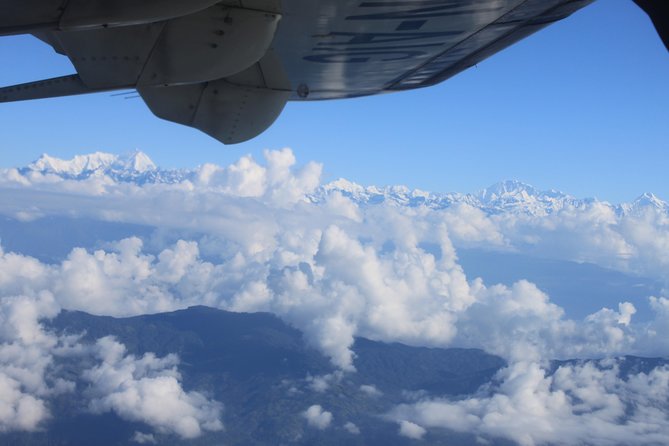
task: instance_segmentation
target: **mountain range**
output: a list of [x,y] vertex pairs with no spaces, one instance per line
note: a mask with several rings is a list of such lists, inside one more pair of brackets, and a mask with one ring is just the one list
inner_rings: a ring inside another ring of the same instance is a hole
[[[406,445],[414,443],[411,439],[399,436],[397,423],[383,417],[395,405],[426,394],[455,395],[472,394],[506,364],[502,359],[476,349],[447,349],[416,347],[357,338],[353,348],[356,354],[356,372],[343,374],[335,370],[326,357],[310,346],[300,332],[269,313],[234,313],[200,306],[174,312],[125,318],[115,318],[65,311],[48,323],[50,329],[59,333],[84,334],[83,341],[88,342],[110,335],[126,346],[130,354],[139,355],[153,351],[159,358],[175,352],[180,358],[179,372],[185,389],[201,392],[223,403],[222,421],[225,430],[205,433],[197,439],[181,439],[174,435],[155,432],[152,443],[171,445],[279,445],[284,444],[321,445]],[[0,432],[0,445],[96,445],[105,446],[129,444],[134,432],[151,429],[141,423],[122,419],[114,412],[91,414],[87,407],[87,383],[77,381],[76,390],[57,397],[53,404],[53,417],[37,432]],[[310,426],[302,413],[312,405],[319,405],[332,414],[332,421],[326,430]],[[62,358],[54,365],[73,381],[83,366],[74,358]],[[465,445],[473,441],[473,435],[452,433],[448,444]],[[427,444],[437,444],[447,436],[439,433],[427,438]]]
[[[297,329],[268,313],[236,313],[200,306],[178,311],[125,318],[98,316],[76,311],[62,311],[55,319],[41,321],[49,333],[73,335],[88,349],[104,336],[114,336],[136,359],[153,352],[159,359],[175,353],[179,358],[178,372],[185,391],[199,392],[222,405],[221,420],[225,430],[204,432],[200,438],[185,439],[114,411],[91,413],[91,384],[81,372],[92,368],[91,356],[62,355],[54,358],[53,375],[72,383],[72,390],[49,398],[50,417],[35,432],[0,432],[0,445],[116,445],[140,443],[175,445],[279,445],[284,444],[325,445],[387,445],[430,444],[468,445],[480,442],[501,446],[517,444],[494,436],[479,438],[474,434],[432,428],[419,440],[400,435],[399,421],[388,416],[394,408],[432,398],[446,398],[455,401],[483,396],[499,382],[499,371],[507,365],[503,359],[476,349],[418,347],[357,337],[353,345],[355,373],[341,372]],[[516,180],[503,181],[475,193],[430,193],[401,186],[367,187],[342,179],[316,187],[305,199],[319,205],[338,193],[361,207],[384,206],[421,207],[438,210],[465,204],[492,215],[508,212],[540,217],[566,209],[583,209],[595,205],[608,206],[619,215],[642,214],[650,210],[669,214],[669,204],[652,194],[644,194],[631,203],[615,205],[593,199],[580,199],[556,190],[543,191]],[[630,301],[660,294],[655,283],[583,263],[527,258],[515,253],[485,253],[472,249],[458,249],[459,260],[469,277],[483,277],[487,283],[509,283],[529,278],[567,310],[567,314],[582,319],[611,299],[616,304],[622,294]],[[102,240],[117,240],[132,235],[149,237],[152,227],[58,216],[50,216],[27,222],[6,217],[0,218],[0,234],[6,249],[59,263],[75,246],[95,246]],[[141,185],[193,183],[194,187],[209,187],[198,183],[199,169],[159,169],[144,152],[137,151],[127,156],[98,153],[63,160],[45,155],[15,172],[26,177],[47,175],[75,182],[100,177],[105,185],[112,182]],[[645,373],[657,366],[669,366],[668,359],[626,357],[617,359],[623,380],[631,373]],[[332,417],[325,428],[314,427],[307,421],[306,412],[317,405]],[[551,361],[545,373],[553,374],[560,365],[576,364],[579,360]]]
[[[458,204],[466,204],[477,208],[490,215],[508,212],[538,216],[544,216],[566,208],[584,208],[596,202],[609,207],[618,215],[640,215],[650,209],[669,214],[669,203],[648,192],[641,195],[631,203],[613,204],[593,198],[578,198],[554,189],[543,191],[517,180],[507,180],[494,184],[475,193],[435,193],[399,186],[363,186],[344,179],[339,179],[320,186],[305,198],[315,203],[323,202],[330,194],[339,193],[361,206],[369,206],[384,203],[392,205],[414,207],[423,206],[433,209],[445,209]],[[199,169],[160,169],[144,152],[136,151],[124,156],[100,152],[76,156],[71,160],[62,160],[45,154],[31,164],[17,170],[23,175],[34,173],[48,174],[71,180],[81,180],[93,177],[107,177],[117,182],[141,185],[154,183],[175,184],[195,180]]]
[[[82,341],[91,343],[104,336],[113,336],[125,345],[130,354],[139,355],[153,351],[159,358],[171,353],[179,354],[179,370],[185,390],[197,390],[223,403],[222,421],[225,428],[221,431],[207,432],[197,439],[182,439],[168,433],[154,432],[150,443],[169,445],[274,445],[289,444],[312,445],[415,445],[416,440],[398,435],[398,424],[385,415],[398,404],[408,403],[430,396],[458,398],[473,394],[494,377],[496,372],[506,365],[502,359],[476,349],[414,347],[396,343],[384,343],[360,337],[354,343],[356,372],[338,373],[325,357],[307,343],[302,333],[269,313],[235,313],[199,306],[174,312],[125,318],[114,318],[67,310],[47,323],[50,330],[60,333],[82,334]],[[105,446],[130,444],[135,432],[149,428],[141,422],[124,420],[115,411],[92,415],[87,407],[88,385],[76,379],[82,367],[75,357],[57,359],[55,369],[76,382],[75,390],[55,397],[52,404],[53,416],[36,432],[0,432],[0,445],[96,445]],[[464,445],[478,444],[476,435],[435,428],[422,439],[421,445]],[[666,359],[626,357],[619,359],[622,374],[645,372],[669,363]],[[327,428],[316,428],[308,424],[303,413],[312,405],[320,405],[332,415]],[[505,446],[515,443],[492,437],[486,444]],[[576,361],[553,361],[549,369],[551,374],[561,365]]]

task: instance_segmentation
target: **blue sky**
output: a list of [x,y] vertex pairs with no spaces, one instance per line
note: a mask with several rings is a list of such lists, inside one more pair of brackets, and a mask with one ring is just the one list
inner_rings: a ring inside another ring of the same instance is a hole
[[[364,184],[400,184],[437,192],[456,191],[471,192],[508,177],[521,180],[542,188],[556,188],[578,196],[593,196],[615,202],[631,200],[646,190],[668,199],[669,123],[669,57],[645,14],[629,0],[600,0],[564,21],[550,27],[436,87],[416,91],[350,100],[312,103],[290,103],[272,128],[251,142],[227,147],[195,130],[155,119],[140,99],[125,99],[102,94],[0,105],[0,166],[23,166],[44,152],[64,158],[97,150],[119,153],[141,149],[163,167],[191,167],[207,162],[226,164],[249,152],[260,160],[263,149],[292,148],[301,164],[313,160],[324,163],[324,180],[342,177]],[[0,56],[4,62],[0,83],[5,85],[72,73],[69,62],[32,37],[0,38]]]

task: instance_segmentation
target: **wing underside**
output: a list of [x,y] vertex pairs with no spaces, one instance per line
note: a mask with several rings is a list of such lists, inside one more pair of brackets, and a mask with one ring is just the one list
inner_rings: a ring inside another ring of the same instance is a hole
[[354,97],[417,88],[436,84],[462,71],[519,40],[589,4],[592,0],[325,0],[199,0],[187,3],[177,0],[118,0],[114,2],[99,0],[0,0],[6,14],[0,18],[0,35],[30,32],[70,59],[78,74],[0,89],[0,102],[131,88],[136,88],[156,116],[197,128],[226,143],[242,142],[262,132],[279,114],[287,100],[316,100]]

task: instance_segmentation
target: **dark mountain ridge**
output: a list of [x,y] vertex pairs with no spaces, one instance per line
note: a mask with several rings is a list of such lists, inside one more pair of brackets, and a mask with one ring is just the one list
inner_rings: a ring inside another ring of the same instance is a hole
[[[64,311],[48,324],[53,331],[74,334],[84,333],[83,340],[91,342],[108,335],[114,336],[127,347],[129,353],[139,355],[150,351],[161,357],[171,353],[178,354],[181,361],[179,368],[184,389],[200,391],[224,404],[223,419],[225,431],[205,434],[196,440],[184,440],[172,435],[156,435],[159,444],[226,444],[235,445],[317,444],[332,445],[339,444],[366,445],[409,444],[412,440],[397,435],[397,425],[382,418],[394,405],[407,401],[407,395],[428,393],[452,396],[471,393],[490,379],[505,364],[502,359],[476,349],[449,349],[414,347],[396,343],[389,344],[357,337],[354,347],[356,373],[342,373],[332,366],[328,359],[308,344],[301,332],[268,313],[235,313],[199,306],[173,312],[124,318],[96,316],[76,311]],[[83,445],[91,440],[100,445],[125,444],[136,430],[148,431],[142,424],[125,422],[113,414],[93,417],[72,402],[60,401],[59,414],[42,433],[10,436],[17,441],[31,437],[31,444]],[[323,431],[308,426],[302,414],[310,406],[316,404],[333,413],[333,423]],[[359,427],[361,433],[355,436],[342,427],[349,420]],[[375,386],[376,394],[362,391],[360,386]],[[314,386],[314,377],[319,377],[325,388]],[[97,431],[110,432],[100,440]]]
[[[334,368],[326,357],[310,346],[301,332],[269,313],[235,313],[199,306],[173,312],[125,318],[96,316],[76,311],[64,311],[53,320],[46,322],[50,330],[60,333],[83,334],[81,340],[89,344],[102,337],[111,335],[124,344],[130,354],[141,355],[150,351],[161,357],[171,353],[179,354],[181,381],[185,391],[197,391],[224,404],[221,420],[226,428],[222,432],[205,432],[198,438],[186,440],[175,435],[156,432],[143,423],[124,420],[113,412],[95,416],[87,410],[87,384],[77,380],[76,390],[56,397],[49,403],[52,417],[40,431],[29,433],[0,433],[0,445],[115,445],[138,444],[132,440],[136,432],[152,432],[151,442],[167,445],[342,445],[408,445],[418,441],[398,435],[398,425],[385,416],[395,405],[414,402],[425,396],[458,398],[473,394],[483,385],[490,382],[498,370],[506,365],[502,359],[477,349],[413,347],[397,343],[385,343],[358,337],[354,345],[356,372],[344,373]],[[477,443],[473,435],[432,428],[420,441],[427,445],[468,445]],[[64,377],[75,381],[82,368],[91,366],[91,359],[65,358],[57,359],[56,366]],[[332,414],[332,422],[323,431],[309,425],[303,414],[311,405],[318,405]],[[627,357],[620,366],[625,373],[643,371],[669,362],[665,360]],[[578,361],[553,361],[551,373],[561,365]],[[514,444],[507,440],[495,439],[492,444],[500,445]]]

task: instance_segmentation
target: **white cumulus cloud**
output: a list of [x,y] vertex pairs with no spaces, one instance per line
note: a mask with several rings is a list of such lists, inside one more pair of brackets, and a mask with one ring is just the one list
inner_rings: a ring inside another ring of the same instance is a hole
[[[51,293],[43,292],[32,296],[23,295],[0,297],[0,431],[21,430],[31,431],[39,428],[41,423],[51,417],[46,400],[51,395],[72,389],[73,383],[52,376],[53,354],[63,343],[54,334],[47,332],[40,323],[40,319],[53,317],[60,311]],[[19,258],[13,258],[11,262],[4,263],[20,262]]]
[[399,423],[400,426],[399,431],[399,435],[409,438],[419,440],[423,438],[426,433],[426,429],[421,426],[410,421],[405,420],[401,420]]
[[320,405],[312,405],[302,414],[306,419],[308,425],[317,429],[321,430],[325,429],[330,426],[333,418],[332,413],[324,410]]
[[360,434],[361,431],[357,425],[349,421],[344,424],[344,429],[351,434],[356,435]]
[[83,372],[82,377],[90,383],[92,396],[89,408],[94,412],[99,413],[113,411],[126,420],[143,422],[162,433],[174,433],[184,438],[194,438],[200,436],[203,430],[216,431],[224,429],[220,419],[222,407],[219,403],[208,399],[201,393],[184,391],[180,383],[180,376],[176,368],[178,358],[171,354],[161,359],[150,353],[138,357],[126,354],[125,347],[109,336],[98,340],[96,344],[96,352],[101,363]]
[[440,399],[426,399],[416,403],[396,407],[390,416],[400,422],[412,421],[428,428],[444,428],[481,436],[488,439],[505,438],[526,446],[545,444],[569,445],[574,444],[609,445],[632,444],[666,444],[669,440],[669,367],[658,367],[647,373],[633,374],[626,379],[622,378],[617,360],[608,360],[562,365],[551,375],[539,364],[532,362],[517,362],[498,372],[497,383],[484,387],[474,396],[458,400]]

